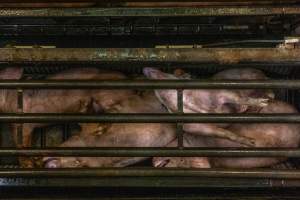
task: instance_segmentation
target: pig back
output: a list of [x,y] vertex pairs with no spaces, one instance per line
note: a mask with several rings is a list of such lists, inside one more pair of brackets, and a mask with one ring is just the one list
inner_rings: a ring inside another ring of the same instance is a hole
[[[116,90],[77,90],[73,89],[69,90],[62,90],[26,90],[24,93],[24,112],[35,113],[41,113],[45,112],[52,113],[58,112],[71,113],[83,113],[87,112],[89,105],[94,97],[102,111],[103,107],[107,109],[112,105],[126,98],[134,92],[130,90],[114,91]],[[123,79],[127,77],[121,73],[112,71],[108,71],[100,70],[96,68],[74,68],[52,75],[48,76],[47,79],[52,80],[112,80]]]

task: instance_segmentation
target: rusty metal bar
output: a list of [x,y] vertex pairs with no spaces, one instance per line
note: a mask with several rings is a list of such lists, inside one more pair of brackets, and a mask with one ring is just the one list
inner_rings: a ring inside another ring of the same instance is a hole
[[126,7],[112,8],[69,8],[65,9],[57,8],[43,8],[21,9],[4,8],[0,9],[0,17],[68,17],[136,17],[148,16],[151,17],[155,16],[159,17],[163,17],[167,16],[169,17],[188,16],[237,16],[242,15],[246,16],[269,15],[291,15],[300,14],[300,8],[297,4],[293,6],[251,6],[253,7],[245,6],[237,6],[215,7],[165,7],[131,8]]
[[77,48],[35,49],[0,48],[0,62],[16,63],[29,62],[105,62],[152,62],[203,63],[235,64],[242,63],[288,63],[295,64],[300,62],[300,49],[270,48],[219,48],[175,49],[139,48]]
[[28,89],[284,89],[300,89],[300,80],[176,80],[171,80],[91,80],[86,81],[84,80],[28,80],[24,81],[4,80],[0,80],[0,89],[13,89],[17,88]]
[[8,177],[12,178],[23,177],[47,177],[76,178],[91,177],[95,178],[110,177],[204,177],[245,178],[260,178],[283,179],[281,178],[290,179],[300,179],[300,170],[283,170],[261,169],[184,169],[156,168],[152,169],[138,168],[123,168],[119,169],[107,168],[85,169],[74,169],[71,168],[67,169],[0,169],[0,177]]
[[128,157],[132,156],[143,157],[151,157],[155,156],[166,157],[193,157],[197,156],[216,157],[283,157],[296,158],[300,157],[300,148],[210,148],[206,147],[188,148],[184,148],[184,150],[179,149],[175,147],[169,148],[165,148],[157,147],[153,148],[139,147],[120,147],[116,148],[112,147],[102,147],[80,148],[73,147],[71,148],[43,148],[39,149],[35,148],[25,148],[21,149],[7,148],[0,148],[0,156],[44,156],[55,156],[66,157],[70,156],[87,157]]
[[46,114],[31,114],[27,113],[21,114],[6,113],[4,114],[0,114],[0,122],[7,123],[7,122],[20,123],[49,123],[51,122],[55,123],[78,122],[93,123],[97,122],[108,123],[300,123],[300,114],[200,114],[193,113],[185,114],[187,113],[181,114],[176,113],[170,114],[165,113],[163,114],[100,114],[96,115],[76,114],[60,114],[58,113],[54,114],[50,113]]

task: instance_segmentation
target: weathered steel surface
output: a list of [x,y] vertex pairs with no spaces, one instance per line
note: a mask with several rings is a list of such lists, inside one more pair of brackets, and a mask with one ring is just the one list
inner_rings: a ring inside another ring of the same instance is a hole
[[5,114],[0,114],[0,122],[28,123],[42,123],[53,122],[57,123],[76,122],[82,122],[91,123],[95,122],[108,123],[300,123],[300,114],[189,114],[179,114],[175,113],[171,114],[106,114],[96,115],[74,114],[31,114],[27,113],[21,114],[11,114],[7,113]]
[[204,7],[200,8],[196,7],[175,7],[171,8],[166,7],[162,8],[158,7],[154,8],[112,8],[74,8],[70,9],[50,8],[19,9],[4,8],[0,9],[0,16],[3,17],[75,17],[84,16],[88,17],[109,16],[176,16],[226,16],[249,15],[283,15],[300,14],[300,7],[298,6],[276,7],[272,6],[248,7],[226,6],[228,7]]
[[109,49],[101,48],[68,48],[46,49],[26,49],[2,48],[0,51],[0,62],[65,62],[69,61],[78,62],[114,62],[118,61],[123,62],[137,61],[142,62],[169,62],[192,63],[218,63],[225,64],[248,63],[255,63],[259,62],[270,63],[291,63],[300,62],[300,49],[268,48],[214,48],[192,49],[166,49],[144,48],[107,48]]
[[155,156],[166,157],[192,157],[196,156],[219,157],[296,157],[294,158],[300,157],[300,149],[294,148],[247,148],[249,149],[241,148],[208,148],[204,147],[194,148],[187,148],[181,149],[175,148],[146,148],[142,147],[136,148],[133,147],[127,148],[122,147],[118,148],[108,148],[104,147],[83,148],[75,148],[45,148],[41,149],[31,148],[20,149],[8,148],[0,148],[0,156],[6,157],[7,156],[59,156],[64,157],[73,156],[86,157],[84,156],[95,157],[127,157],[131,156],[144,157],[151,157]]
[[119,169],[113,168],[106,168],[84,169],[5,169],[1,168],[0,171],[0,177],[9,177],[13,178],[20,177],[47,177],[76,178],[83,178],[90,177],[94,178],[101,177],[216,177],[221,178],[219,177],[238,178],[262,178],[283,179],[281,178],[290,179],[300,179],[300,170],[283,170],[261,169],[182,169],[172,168],[174,169],[162,168],[147,169],[143,168],[123,168]]

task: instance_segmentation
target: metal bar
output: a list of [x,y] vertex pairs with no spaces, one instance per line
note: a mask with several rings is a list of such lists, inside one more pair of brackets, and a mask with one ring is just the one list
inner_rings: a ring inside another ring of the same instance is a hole
[[87,169],[74,169],[70,168],[68,169],[0,169],[0,177],[8,177],[12,178],[21,177],[59,177],[72,178],[91,177],[95,178],[99,177],[219,177],[242,178],[262,178],[283,179],[281,178],[290,179],[300,179],[300,170],[282,170],[260,169],[184,169],[156,168],[152,169],[134,168],[127,168],[117,169],[109,168]]
[[190,63],[214,63],[227,64],[250,63],[293,63],[291,64],[299,63],[300,59],[300,49],[270,48],[217,48],[175,49],[139,48],[64,48],[48,49],[44,48],[38,49],[34,48],[30,49],[0,48],[0,62],[16,63],[23,62],[66,62],[70,61],[77,62],[167,62]]
[[222,42],[207,44],[201,45],[202,48],[207,48],[216,47],[225,46],[241,44],[254,43],[268,44],[272,43],[270,44],[276,44],[283,43],[286,41],[284,40],[237,40],[239,41],[234,41]]
[[300,80],[232,80],[176,80],[171,80],[28,80],[24,81],[2,80],[0,82],[0,89],[13,89],[17,88],[28,89],[284,89],[300,89]]
[[41,148],[45,148],[46,146],[46,136],[45,129],[43,128],[41,128],[40,135],[40,139],[41,141],[40,142]]
[[[127,191],[126,194],[128,194],[128,189],[135,187],[135,192],[137,188],[145,187],[156,188],[200,188],[204,189],[211,188],[237,188],[257,188],[284,187],[299,187],[299,180],[291,179],[286,180],[277,179],[269,180],[271,179],[253,178],[249,179],[245,178],[208,178],[202,179],[191,177],[138,177],[103,177],[99,178],[87,177],[76,178],[76,182],[73,178],[44,178],[37,177],[33,178],[1,178],[1,185],[2,189],[8,186],[18,188],[25,187],[29,189],[28,187],[33,187],[37,188],[46,187],[49,191],[49,187],[61,188],[72,187],[76,189],[76,187],[84,188],[91,187],[105,187],[118,188],[118,192],[120,192],[120,187]],[[187,192],[178,197],[179,193],[172,193],[181,200],[186,198]],[[148,192],[147,199],[153,199],[158,196],[160,200],[162,199],[161,195],[154,194],[153,198]],[[122,200],[139,200],[136,198],[124,198],[124,191],[120,196]],[[68,194],[68,199],[74,199],[78,200],[78,193],[75,193],[73,198]],[[198,199],[204,199],[202,198],[195,198],[195,194],[190,193],[193,200]],[[29,200],[24,192],[19,195],[25,198],[27,200]],[[99,193],[98,200],[100,195],[102,200],[108,200],[103,197],[103,193]],[[166,200],[175,200],[175,198],[163,198]],[[109,200],[115,199],[110,195]],[[226,194],[228,197],[228,192],[226,189]],[[3,190],[1,195],[4,197]],[[87,199],[91,200],[90,195]],[[143,200],[145,200],[145,196],[143,196]],[[51,193],[47,192],[48,196]],[[40,194],[38,199],[41,199]],[[245,196],[244,192],[242,196]],[[231,197],[230,200],[234,200]],[[61,190],[62,192],[66,190]],[[18,200],[22,199],[17,198]]]
[[193,157],[197,156],[218,157],[288,157],[292,157],[296,158],[300,157],[300,149],[296,148],[209,148],[205,147],[191,148],[184,148],[184,150],[179,149],[175,147],[170,148],[154,147],[156,148],[136,147],[120,147],[116,148],[110,147],[101,147],[79,148],[73,147],[71,148],[25,148],[21,149],[7,148],[0,148],[0,156],[6,157],[11,156],[55,156],[66,157],[71,156],[86,157],[84,156],[93,157],[128,157],[132,156],[141,157],[151,157],[155,156],[166,157]]
[[44,114],[28,113],[20,114],[8,113],[0,114],[0,122],[7,123],[7,122],[18,123],[48,123],[52,122],[55,123],[78,122],[92,123],[96,122],[109,123],[300,123],[300,114],[233,114],[208,114],[190,113],[180,114],[176,113],[168,114],[167,113],[161,114],[97,114],[99,115],[91,114],[68,114],[50,113]]
[[[17,104],[18,112],[19,114],[23,114],[23,91],[22,89],[18,89],[17,94]],[[19,146],[23,146],[23,124],[17,124],[17,142]]]
[[[183,114],[183,91],[184,90],[180,89],[178,90],[177,91],[177,106],[178,112],[176,113],[180,114]],[[183,124],[181,123],[177,123],[177,127],[176,127],[177,132],[178,144],[178,148],[183,148]]]
[[237,6],[215,7],[165,7],[131,8],[121,8],[69,8],[65,9],[57,8],[42,8],[24,9],[20,9],[4,8],[0,9],[0,17],[68,17],[134,17],[147,16],[151,17],[155,16],[159,17],[163,17],[167,16],[169,17],[188,16],[237,16],[241,15],[245,16],[260,15],[289,15],[300,14],[300,8],[297,4],[293,6],[251,6],[253,7],[245,6]]
[[68,123],[67,124],[63,124],[62,127],[63,132],[62,136],[62,138],[63,136],[62,141],[65,141],[69,138],[70,134],[70,127]]
[[[63,0],[42,0],[44,1],[38,0],[5,0],[4,3],[65,3],[69,1]],[[274,0],[237,0],[234,2],[245,2],[249,3],[253,2],[260,3],[269,3],[273,2],[280,3],[291,3],[300,2],[297,0],[282,0],[278,1]],[[85,3],[90,2],[106,3],[113,2],[126,2],[127,4],[128,0],[72,0],[72,3],[79,2]],[[183,2],[179,0],[175,0],[169,1],[171,0],[135,0],[133,1],[128,1],[134,3],[135,2],[160,2],[158,3],[165,2]],[[232,2],[232,0],[210,0],[209,2]],[[207,0],[190,0],[187,2],[208,2]]]

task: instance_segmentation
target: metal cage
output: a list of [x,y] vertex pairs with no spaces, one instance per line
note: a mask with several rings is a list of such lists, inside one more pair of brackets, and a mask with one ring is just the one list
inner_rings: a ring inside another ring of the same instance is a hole
[[[300,84],[299,76],[300,52],[297,46],[280,48],[275,46],[285,41],[284,36],[294,34],[291,30],[298,22],[300,12],[299,3],[286,2],[282,5],[270,5],[211,7],[196,8],[190,7],[163,8],[159,7],[143,8],[128,7],[90,8],[36,8],[32,9],[12,8],[0,8],[0,33],[4,32],[0,52],[0,66],[23,66],[28,73],[45,74],[72,66],[89,65],[120,70],[129,73],[133,71],[139,73],[144,65],[163,66],[168,70],[178,66],[205,76],[218,70],[233,66],[237,67],[252,66],[259,67],[272,74],[273,80],[255,81],[229,81],[193,80],[152,81],[148,80],[92,81],[9,80],[0,82],[0,89],[14,89],[19,93],[18,103],[21,113],[0,113],[0,123],[39,123],[52,122],[61,124],[71,122],[147,123],[146,122],[158,123],[162,122],[177,123],[178,147],[174,148],[55,148],[45,147],[45,134],[42,130],[41,146],[21,149],[6,147],[0,148],[0,157],[37,156],[99,156],[103,157],[152,156],[180,156],[184,157],[195,156],[241,157],[245,156],[266,157],[290,157],[296,164],[300,154],[299,148],[255,148],[251,149],[235,148],[188,148],[182,146],[182,123],[198,122],[203,123],[263,123],[300,123],[300,114],[183,114],[182,89],[247,89],[254,88],[283,90],[283,98],[299,107],[298,103]],[[267,169],[156,169],[147,167],[84,169],[26,169],[3,166],[0,170],[0,190],[9,198],[22,198],[27,195],[31,198],[38,198],[33,192],[47,198],[56,197],[89,198],[157,198],[180,199],[184,198],[223,199],[224,194],[233,199],[240,199],[245,195],[249,198],[298,198],[298,193],[296,188],[300,186],[300,170],[296,167],[273,168]],[[33,88],[46,89],[161,89],[178,89],[178,113],[170,114],[108,114],[96,115],[74,114],[31,114],[22,112],[22,91]],[[67,44],[58,44],[60,40],[49,37],[82,37],[86,35],[101,42],[109,37],[118,36],[120,41],[124,38],[137,36],[148,37],[150,42],[145,41],[145,48],[139,43],[130,44],[133,39],[118,46],[118,42],[94,48],[84,44],[75,45]],[[246,40],[230,42],[224,41],[212,45],[208,42],[217,39],[206,33],[208,27],[214,27],[213,32],[217,35],[224,35],[228,38],[250,38]],[[34,40],[28,36],[36,36],[38,41],[54,44],[57,48],[21,48]],[[245,17],[244,25],[234,26],[233,17]],[[248,22],[251,17],[261,18],[264,24]],[[209,24],[200,22],[204,18],[216,22]],[[65,133],[64,140],[68,137],[68,127],[64,126]],[[282,23],[269,23],[270,17]],[[290,22],[288,29],[281,25],[286,21]],[[263,40],[256,39],[261,35],[265,35]],[[269,39],[266,33],[273,33]],[[168,39],[162,36],[175,36]],[[201,45],[195,44],[195,38]],[[237,47],[246,43],[246,47]],[[68,195],[62,191],[71,191]],[[11,41],[17,43],[10,46]],[[100,39],[94,36],[104,36]],[[205,37],[199,41],[199,36]],[[182,36],[182,40],[175,37]]]

